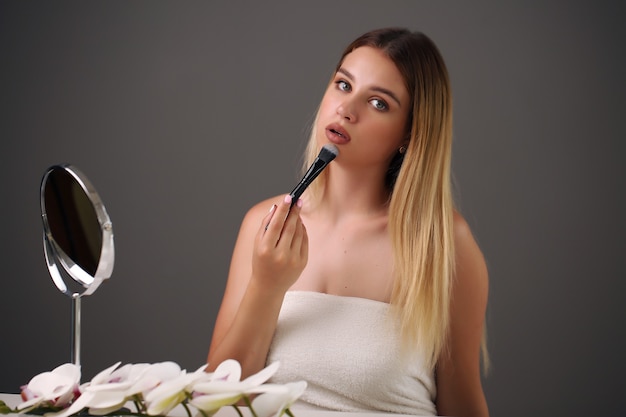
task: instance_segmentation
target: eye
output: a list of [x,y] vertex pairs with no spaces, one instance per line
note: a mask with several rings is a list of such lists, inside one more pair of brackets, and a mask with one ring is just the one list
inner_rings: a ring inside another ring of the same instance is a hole
[[347,82],[344,80],[339,80],[335,82],[336,85],[339,90],[348,92],[351,91],[351,85]]
[[387,111],[389,108],[388,104],[383,100],[379,99],[371,99],[370,102],[376,110],[385,111]]

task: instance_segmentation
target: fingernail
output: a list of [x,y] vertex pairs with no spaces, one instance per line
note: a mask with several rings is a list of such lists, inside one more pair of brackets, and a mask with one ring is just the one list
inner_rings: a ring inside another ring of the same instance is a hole
[[288,193],[285,197],[284,201],[286,204],[290,204],[292,200],[291,196]]
[[303,201],[302,199],[298,199],[296,203],[297,207],[300,208],[303,206]]
[[269,211],[269,213],[273,212],[276,208],[276,204],[273,204]]

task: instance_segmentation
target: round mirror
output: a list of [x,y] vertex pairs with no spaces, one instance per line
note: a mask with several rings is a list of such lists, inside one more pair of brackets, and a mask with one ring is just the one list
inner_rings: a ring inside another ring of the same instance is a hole
[[114,263],[114,251],[112,223],[98,194],[85,176],[75,167],[66,164],[53,166],[47,170],[42,180],[40,192],[40,200],[44,232],[44,252],[50,274],[57,288],[72,299],[72,344],[71,359],[73,363],[80,365],[81,297],[93,293],[103,281],[111,276]]
[[[71,297],[92,294],[103,280],[111,277],[114,261],[114,251],[112,223],[98,194],[86,177],[75,167],[68,165],[56,165],[48,169],[43,178],[41,186],[41,205],[44,233],[44,250],[49,270],[55,284],[61,292]],[[64,279],[66,275],[71,279]]]

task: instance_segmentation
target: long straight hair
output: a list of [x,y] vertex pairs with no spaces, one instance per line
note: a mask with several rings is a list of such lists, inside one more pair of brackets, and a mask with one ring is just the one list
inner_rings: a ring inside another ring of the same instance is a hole
[[[364,46],[377,48],[393,61],[402,75],[412,100],[409,113],[407,129],[409,140],[405,154],[396,154],[391,161],[386,180],[390,195],[389,212],[389,229],[394,255],[394,275],[391,303],[397,316],[403,349],[420,352],[427,367],[434,369],[447,341],[452,280],[455,262],[453,230],[453,202],[451,186],[452,102],[450,83],[445,63],[435,44],[424,34],[400,28],[387,28],[369,32],[356,39],[345,49],[337,66],[337,70],[347,55],[357,48]],[[314,123],[305,155],[304,170],[312,163],[318,152]],[[309,192],[312,201],[319,201],[327,180],[323,171],[319,178],[312,185]]]

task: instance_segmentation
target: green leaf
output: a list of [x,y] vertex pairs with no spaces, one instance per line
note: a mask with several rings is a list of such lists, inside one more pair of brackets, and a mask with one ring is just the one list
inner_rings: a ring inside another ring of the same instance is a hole
[[27,415],[28,414],[42,416],[45,414],[50,413],[54,413],[63,410],[63,408],[61,407],[49,406],[40,406],[28,411]]
[[5,402],[0,400],[0,414],[9,414],[16,413],[16,411],[7,406]]

